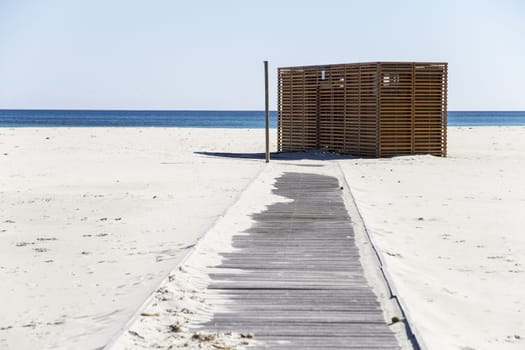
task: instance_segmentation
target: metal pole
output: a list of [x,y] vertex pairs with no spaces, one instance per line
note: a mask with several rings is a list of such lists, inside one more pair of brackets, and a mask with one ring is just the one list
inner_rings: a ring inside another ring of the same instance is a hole
[[269,143],[269,94],[268,90],[269,86],[268,79],[268,61],[264,61],[265,86],[265,134],[266,156],[266,163],[269,163],[270,158]]

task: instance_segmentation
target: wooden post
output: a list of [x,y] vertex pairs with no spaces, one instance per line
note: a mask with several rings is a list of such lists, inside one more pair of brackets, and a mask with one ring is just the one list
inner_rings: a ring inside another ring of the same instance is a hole
[[265,136],[266,158],[266,163],[268,163],[270,159],[269,142],[269,93],[268,88],[269,90],[268,75],[268,61],[264,61],[265,86]]

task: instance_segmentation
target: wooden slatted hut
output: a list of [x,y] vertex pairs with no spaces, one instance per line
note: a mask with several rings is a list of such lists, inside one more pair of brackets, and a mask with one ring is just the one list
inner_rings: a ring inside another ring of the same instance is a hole
[[375,62],[367,63],[343,64],[278,68],[278,151],[295,151],[313,149],[325,149],[336,152],[369,157],[380,157],[411,154],[429,154],[446,157],[447,143],[447,63],[395,62]]

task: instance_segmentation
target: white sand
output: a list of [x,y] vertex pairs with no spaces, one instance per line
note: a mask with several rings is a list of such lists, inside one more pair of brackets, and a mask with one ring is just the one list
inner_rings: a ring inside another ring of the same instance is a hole
[[[103,346],[176,264],[192,245],[236,199],[239,194],[265,167],[260,160],[217,158],[195,155],[193,151],[256,152],[262,150],[263,131],[196,129],[53,129],[0,129],[0,297],[3,307],[0,313],[0,348],[72,348],[87,349]],[[523,314],[525,299],[525,185],[525,127],[481,127],[476,128],[449,128],[449,159],[424,156],[384,159],[351,159],[339,161],[370,232],[379,249],[394,284],[428,349],[525,349],[525,318]],[[244,211],[256,210],[264,196]],[[308,169],[296,166],[295,172]],[[244,227],[249,222],[236,223]]]
[[0,348],[19,349],[67,348],[90,349],[103,346],[185,254],[196,241],[236,199],[239,194],[264,166],[262,161],[206,157],[192,153],[196,151],[241,152],[259,152],[264,149],[262,130],[77,128],[2,129],[0,133],[0,297],[2,308],[0,315]]
[[[217,308],[210,305],[205,288],[210,283],[208,267],[219,265],[222,259],[220,253],[233,251],[232,238],[250,228],[253,222],[250,215],[262,211],[269,204],[290,200],[271,193],[273,181],[280,173],[275,163],[270,163],[246,189],[239,198],[204,236],[178,269],[174,270],[160,288],[158,288],[146,306],[128,328],[124,329],[111,348],[117,350],[144,349],[158,348],[167,349],[231,349],[227,346],[240,350],[249,344],[253,344],[256,340],[241,337],[238,333],[225,335],[195,330],[195,327],[210,320]],[[206,337],[200,340],[193,338],[199,335]],[[175,325],[177,330],[172,329]]]
[[525,127],[492,127],[458,128],[450,127],[449,132],[449,158],[440,158],[427,156],[347,160],[341,163],[365,222],[382,255],[397,290],[413,319],[428,349],[460,349],[464,350],[501,349],[525,349]]

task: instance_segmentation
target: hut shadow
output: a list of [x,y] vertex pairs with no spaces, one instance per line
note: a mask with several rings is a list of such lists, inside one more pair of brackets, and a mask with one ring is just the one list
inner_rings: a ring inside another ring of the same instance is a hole
[[[326,151],[318,150],[314,151],[307,151],[285,152],[274,152],[270,154],[270,160],[286,160],[290,161],[297,160],[331,160],[354,159],[361,158],[349,155],[343,155]],[[197,151],[193,153],[195,154],[210,157],[229,158],[259,160],[265,160],[265,153],[242,153],[220,152]]]

